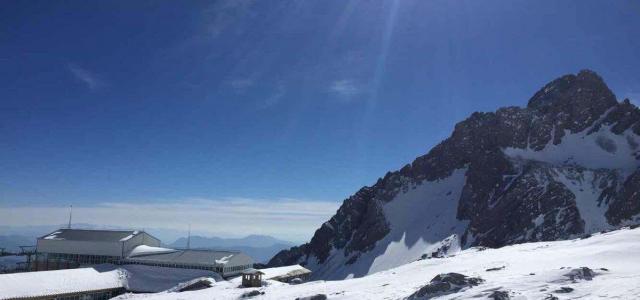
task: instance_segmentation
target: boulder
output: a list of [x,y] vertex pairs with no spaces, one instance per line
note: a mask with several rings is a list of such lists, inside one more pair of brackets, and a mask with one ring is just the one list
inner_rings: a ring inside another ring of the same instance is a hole
[[430,282],[408,297],[408,299],[429,299],[440,296],[455,293],[463,289],[476,286],[483,282],[483,279],[476,277],[470,277],[457,273],[443,273],[445,274],[440,274],[434,277]]

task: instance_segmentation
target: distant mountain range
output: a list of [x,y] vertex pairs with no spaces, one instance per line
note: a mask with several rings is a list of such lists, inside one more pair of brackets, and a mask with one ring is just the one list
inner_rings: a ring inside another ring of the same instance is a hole
[[[291,242],[277,239],[271,236],[259,235],[251,235],[241,238],[225,238],[213,237],[191,236],[190,248],[195,249],[213,249],[236,250],[241,251],[254,258],[256,262],[266,262],[277,253],[282,250],[290,248],[295,244]],[[187,245],[187,237],[182,237],[167,246],[175,248],[185,248]]]

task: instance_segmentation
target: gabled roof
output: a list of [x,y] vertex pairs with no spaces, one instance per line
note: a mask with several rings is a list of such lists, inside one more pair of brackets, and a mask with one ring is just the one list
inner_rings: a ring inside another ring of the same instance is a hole
[[62,240],[85,241],[115,242],[125,241],[143,232],[142,231],[124,230],[100,230],[78,229],[60,229],[41,237],[38,239],[49,240]]
[[[148,249],[148,247],[138,246],[132,250],[131,254],[126,258],[131,261],[146,262],[153,262],[177,264],[198,265],[226,265],[232,261],[231,265],[237,264],[253,263],[250,257],[240,252],[234,251],[202,250],[190,250],[164,249],[167,251],[143,251]],[[143,247],[142,251],[138,251],[138,247]]]
[[242,271],[242,274],[245,275],[251,275],[260,274],[264,275],[264,272],[261,271],[257,269],[253,268],[249,268]]

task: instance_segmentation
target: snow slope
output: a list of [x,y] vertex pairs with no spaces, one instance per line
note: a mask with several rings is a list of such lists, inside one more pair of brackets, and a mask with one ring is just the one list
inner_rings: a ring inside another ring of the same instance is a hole
[[[378,241],[374,249],[365,253],[357,252],[349,256],[345,256],[343,251],[334,249],[325,263],[317,267],[311,265],[306,267],[314,271],[314,278],[333,279],[331,280],[358,277],[376,272],[393,268],[418,259],[424,254],[432,252],[443,244],[442,240],[452,237],[454,246],[449,250],[454,252],[459,249],[458,237],[463,233],[467,226],[468,221],[460,221],[456,219],[456,213],[459,197],[465,182],[466,169],[458,169],[445,179],[413,185],[408,190],[398,194],[394,199],[384,205],[384,215],[392,230],[382,240]],[[360,255],[354,264],[345,263],[354,255]]]
[[[508,291],[512,299],[544,299],[551,294],[561,299],[640,299],[640,229],[623,229],[621,230],[595,235],[587,239],[520,244],[496,249],[485,249],[471,248],[460,252],[452,257],[429,259],[417,261],[392,269],[359,278],[336,281],[317,281],[296,285],[290,285],[268,280],[268,286],[256,289],[266,293],[250,299],[292,299],[320,294],[325,294],[331,299],[404,299],[426,284],[439,273],[457,272],[465,275],[481,277],[486,281],[478,286],[440,297],[436,299],[486,299],[491,292],[497,290]],[[174,300],[181,299],[237,299],[243,294],[255,289],[238,288],[240,282],[238,278],[233,280],[217,282],[210,288],[198,291],[178,293],[132,294],[121,295],[118,299]],[[571,269],[584,266],[593,269],[597,274],[591,281],[583,280],[571,281],[566,275]],[[569,287],[575,290],[569,293],[556,293],[562,287]],[[495,271],[487,271],[488,268],[505,268]]]
[[565,134],[560,144],[554,145],[551,140],[542,150],[536,151],[528,147],[526,148],[506,148],[502,150],[507,156],[520,159],[539,161],[546,162],[556,165],[566,165],[573,164],[593,169],[605,168],[612,169],[633,170],[640,164],[636,158],[637,152],[637,144],[638,136],[634,134],[631,130],[627,130],[623,134],[617,135],[611,132],[611,126],[601,126],[598,131],[589,133],[592,127],[590,127],[581,132],[573,134],[569,131],[565,129]]

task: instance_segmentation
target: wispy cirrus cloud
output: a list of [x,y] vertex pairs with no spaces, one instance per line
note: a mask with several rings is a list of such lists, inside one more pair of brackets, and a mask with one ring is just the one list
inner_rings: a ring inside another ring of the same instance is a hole
[[230,86],[235,90],[240,92],[244,92],[246,90],[250,88],[254,85],[254,80],[250,78],[238,78],[236,79],[230,80],[226,83]]
[[271,107],[278,104],[286,94],[286,88],[283,82],[279,82],[276,86],[274,91],[270,96],[266,98],[260,107],[262,108],[266,108]]
[[333,82],[329,87],[329,91],[341,97],[346,99],[350,99],[355,96],[361,93],[361,90],[356,84],[353,80],[347,79],[338,80]]
[[[219,236],[245,236],[251,234],[265,234],[297,241],[308,240],[316,229],[333,215],[339,206],[338,202],[291,199],[262,199],[240,198],[206,199],[195,198],[171,201],[142,202],[120,202],[78,206],[73,206],[73,222],[137,229],[144,228],[158,228],[182,230],[189,223],[194,231]],[[65,223],[68,216],[68,207],[36,206],[8,207],[0,206],[0,225],[11,226],[33,226]]]
[[224,32],[231,29],[237,31],[242,31],[243,26],[239,26],[243,18],[246,14],[246,10],[251,7],[255,1],[253,0],[222,0],[218,1],[215,1],[211,6],[204,10],[204,16],[206,31],[209,36],[215,38]]
[[68,64],[67,67],[68,71],[78,80],[87,86],[88,88],[92,90],[96,89],[105,85],[105,82],[92,72],[84,68],[83,68],[76,64]]

